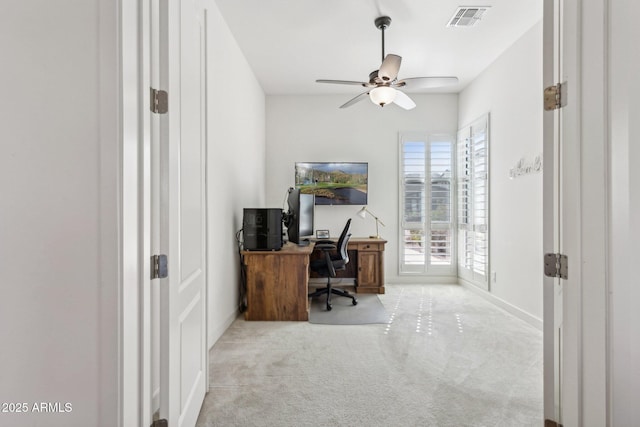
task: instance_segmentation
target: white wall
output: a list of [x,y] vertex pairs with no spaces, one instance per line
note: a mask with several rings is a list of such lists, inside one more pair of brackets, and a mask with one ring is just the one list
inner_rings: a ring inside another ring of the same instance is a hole
[[236,316],[239,302],[239,275],[240,267],[235,235],[236,231],[242,228],[242,209],[246,207],[264,207],[265,181],[265,95],[214,2],[210,1],[207,5],[208,122],[207,149],[208,220],[208,263],[209,343],[211,347]]
[[[93,426],[117,423],[118,351],[118,283],[119,279],[118,246],[119,127],[118,100],[117,1],[89,1],[8,0],[3,2],[0,17],[2,64],[0,76],[3,92],[0,98],[1,137],[0,174],[0,237],[0,336],[3,340],[0,355],[0,402],[28,403],[28,414],[11,414],[0,412],[0,426]],[[72,404],[70,413],[34,413],[32,404],[41,402]]]
[[[267,96],[267,171],[266,202],[268,207],[283,208],[287,189],[294,185],[294,162],[351,161],[369,162],[368,207],[387,225],[379,230],[382,237],[388,240],[385,257],[386,283],[425,281],[425,279],[398,275],[398,157],[399,149],[398,134],[402,131],[422,131],[455,135],[457,128],[457,94],[419,95],[413,94],[417,107],[407,112],[394,105],[381,108],[366,100],[345,109],[338,109],[351,95],[301,96]],[[362,219],[356,215],[361,206],[315,206],[315,229],[329,229],[332,236],[338,236],[348,218],[352,218],[352,236],[367,236],[375,232],[375,221],[369,217]]]
[[609,280],[610,300],[610,355],[611,370],[610,423],[617,426],[634,425],[640,417],[638,402],[640,394],[640,369],[637,362],[640,358],[640,311],[637,307],[640,300],[640,289],[637,270],[638,243],[640,238],[640,146],[633,127],[640,122],[640,82],[637,77],[640,72],[640,45],[636,42],[640,36],[640,31],[633,21],[640,12],[640,3],[628,2],[610,2],[609,42],[610,136],[610,177],[609,181],[610,201],[609,218],[610,235],[609,242],[610,254],[609,258],[610,268]]
[[522,158],[529,162],[542,153],[542,23],[540,22],[528,31],[466,88],[460,93],[458,118],[461,126],[465,125],[486,113],[490,113],[490,270],[496,274],[496,280],[490,283],[491,295],[538,319],[542,319],[542,173],[532,174],[509,179],[509,171]]

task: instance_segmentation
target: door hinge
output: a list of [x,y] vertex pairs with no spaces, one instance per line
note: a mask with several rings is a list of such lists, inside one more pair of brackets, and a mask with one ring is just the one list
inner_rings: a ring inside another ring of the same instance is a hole
[[567,105],[567,98],[566,94],[567,88],[567,82],[566,82],[547,87],[544,90],[544,111],[552,111],[563,107]]
[[160,420],[155,420],[151,425],[151,427],[168,427],[168,421],[165,419],[158,419]]
[[544,255],[544,271],[546,276],[551,277],[565,279],[565,281],[568,277],[568,260],[567,256],[562,254],[556,253],[549,253]]
[[160,279],[168,277],[168,273],[167,256],[162,254],[160,255],[155,255],[151,256],[151,279]]
[[166,91],[150,88],[150,108],[153,113],[162,114],[166,114],[168,111],[168,94]]

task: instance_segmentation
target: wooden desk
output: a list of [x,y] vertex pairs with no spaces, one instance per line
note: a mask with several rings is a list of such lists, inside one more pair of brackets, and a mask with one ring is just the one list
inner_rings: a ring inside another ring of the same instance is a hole
[[[383,239],[355,237],[351,237],[348,243],[347,250],[354,252],[356,272],[355,279],[356,291],[359,293],[374,293],[385,294],[384,255],[384,248],[387,241]],[[350,253],[350,264],[352,255]]]
[[291,243],[287,243],[278,251],[242,251],[244,265],[246,266],[247,293],[247,309],[245,313],[245,320],[267,320],[304,321],[308,320],[308,292],[309,258],[314,246],[313,242],[307,246],[301,246]]
[[[383,239],[370,238],[364,237],[350,237],[347,248],[350,260],[345,269],[337,272],[337,277],[342,278],[353,278],[356,292],[361,293],[372,293],[385,294],[384,255],[384,248],[387,241]],[[319,250],[312,255],[313,260],[320,257]],[[311,273],[311,277],[319,277],[316,273]]]

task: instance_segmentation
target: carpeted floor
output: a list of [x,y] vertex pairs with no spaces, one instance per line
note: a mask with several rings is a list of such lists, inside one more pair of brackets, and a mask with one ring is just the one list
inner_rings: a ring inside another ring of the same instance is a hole
[[460,286],[452,285],[388,285],[386,294],[379,296],[389,315],[389,323],[364,325],[326,325],[303,322],[249,322],[237,319],[210,351],[211,386],[198,420],[198,426],[468,426],[543,426],[542,355],[542,333]]

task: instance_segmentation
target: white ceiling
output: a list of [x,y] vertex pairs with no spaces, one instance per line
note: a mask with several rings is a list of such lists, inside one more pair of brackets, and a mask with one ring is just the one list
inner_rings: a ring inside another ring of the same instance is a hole
[[[458,92],[469,83],[522,35],[542,18],[542,0],[272,0],[215,0],[222,14],[264,90],[268,94],[359,94],[361,87],[314,83],[316,79],[329,79],[367,81],[370,72],[379,68],[381,61],[381,31],[374,26],[375,18],[385,15],[391,17],[392,23],[385,33],[386,52],[402,56],[403,60],[398,78],[437,76],[456,76],[461,80],[459,85],[447,88],[446,92]],[[446,25],[459,6],[492,6],[476,26],[468,28],[447,28]],[[432,89],[419,92],[444,90]]]

